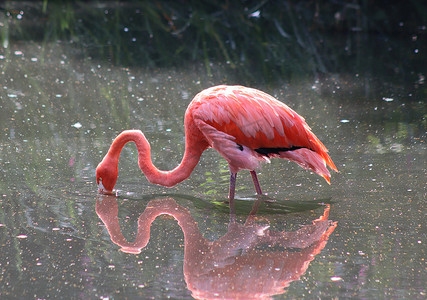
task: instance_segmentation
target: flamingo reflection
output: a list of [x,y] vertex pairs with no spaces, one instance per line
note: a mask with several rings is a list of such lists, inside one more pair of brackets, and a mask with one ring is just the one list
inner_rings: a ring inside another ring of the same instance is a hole
[[183,272],[188,289],[192,292],[192,296],[197,299],[261,299],[284,293],[287,286],[293,281],[297,280],[304,274],[310,263],[314,258],[325,246],[330,235],[338,224],[328,220],[330,207],[327,205],[322,216],[314,220],[311,224],[303,226],[297,231],[290,232],[269,230],[269,225],[256,223],[256,213],[260,200],[256,202],[245,223],[241,224],[235,221],[235,217],[231,216],[227,233],[216,241],[210,241],[202,235],[196,222],[191,215],[189,210],[177,204],[175,200],[169,197],[150,201],[138,220],[138,231],[134,242],[129,242],[124,238],[119,225],[117,200],[114,196],[102,195],[96,202],[96,212],[105,225],[113,243],[117,244],[124,253],[139,254],[149,241],[151,223],[160,215],[170,215],[176,220],[183,231],[185,243],[184,264]]

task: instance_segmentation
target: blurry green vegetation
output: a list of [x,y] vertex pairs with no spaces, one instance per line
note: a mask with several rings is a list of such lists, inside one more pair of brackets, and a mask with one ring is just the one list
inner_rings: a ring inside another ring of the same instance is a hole
[[[421,1],[408,1],[391,4],[386,1],[236,1],[73,1],[6,1],[1,5],[2,23],[1,30],[2,45],[21,40],[42,40],[46,43],[59,40],[70,41],[86,55],[124,65],[140,65],[152,68],[178,66],[197,63],[203,64],[207,74],[213,74],[218,65],[224,66],[238,76],[245,76],[252,80],[269,82],[279,78],[296,78],[308,75],[318,77],[330,73],[345,73],[370,75],[387,74],[392,78],[399,79],[411,77],[414,83],[426,69],[425,56],[427,49],[426,33],[427,5]],[[382,62],[373,64],[374,59]]]

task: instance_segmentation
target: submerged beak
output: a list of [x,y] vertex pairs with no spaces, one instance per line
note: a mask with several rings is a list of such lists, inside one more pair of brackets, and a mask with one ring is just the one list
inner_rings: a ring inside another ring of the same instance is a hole
[[100,179],[97,179],[98,185],[98,192],[99,194],[108,195],[116,195],[112,192],[114,191],[109,191],[103,186],[102,182],[102,178],[98,178]]

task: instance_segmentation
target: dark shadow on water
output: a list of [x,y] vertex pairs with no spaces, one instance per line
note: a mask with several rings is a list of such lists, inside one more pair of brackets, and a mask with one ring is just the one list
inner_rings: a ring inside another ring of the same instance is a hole
[[[335,204],[331,197],[327,198],[308,200],[283,200],[271,198],[267,196],[263,196],[260,198],[256,196],[251,197],[246,197],[243,199],[235,198],[235,211],[236,215],[247,215],[252,210],[257,202],[259,202],[257,209],[257,215],[281,215],[289,213],[303,212],[317,209],[324,206],[326,204]],[[118,192],[117,199],[125,199],[133,201],[149,201],[163,197],[170,197],[176,199],[182,199],[191,201],[197,209],[213,209],[217,212],[224,213],[229,213],[229,201],[224,199],[209,201],[189,195],[183,194],[169,193],[138,195],[131,195],[133,194],[124,195]]]
[[[281,215],[291,213],[302,212],[314,210],[324,206],[324,204],[333,204],[332,198],[299,201],[297,200],[274,200],[268,199],[266,200],[262,198],[258,199],[254,198],[255,199],[245,198],[244,200],[240,199],[235,199],[235,210],[237,215],[243,215],[252,210],[254,205],[259,201],[259,206],[257,210],[257,215]],[[228,211],[229,204],[227,200],[223,202],[215,202],[219,210],[224,212]]]
[[[227,232],[213,242],[205,238],[189,209],[179,205],[173,197],[163,197],[150,200],[144,210],[139,213],[138,224],[136,236],[133,242],[129,242],[123,235],[120,226],[118,199],[113,196],[99,195],[96,204],[96,212],[106,227],[112,242],[119,246],[122,252],[137,255],[142,252],[149,242],[151,225],[159,215],[168,215],[173,217],[181,228],[184,235],[184,255],[183,272],[186,285],[195,299],[214,299],[235,298],[248,299],[269,297],[284,293],[291,282],[298,280],[306,271],[310,263],[321,251],[326,245],[329,237],[336,227],[338,223],[328,220],[331,205],[327,204],[322,215],[307,225],[302,225],[297,231],[283,231],[273,230],[268,216],[258,217],[256,206],[260,200],[256,201],[254,206],[243,224],[235,221],[229,222]],[[235,219],[230,215],[230,220]]]

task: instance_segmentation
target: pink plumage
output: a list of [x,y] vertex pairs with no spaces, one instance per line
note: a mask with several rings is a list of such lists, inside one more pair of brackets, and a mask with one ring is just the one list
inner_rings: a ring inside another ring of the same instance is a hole
[[210,147],[214,148],[228,161],[231,173],[229,198],[233,199],[237,172],[243,169],[250,170],[258,194],[262,194],[255,171],[259,167],[261,162],[277,157],[294,161],[302,167],[310,170],[322,176],[330,183],[330,174],[327,166],[336,171],[337,169],[327,153],[327,149],[322,143],[311,131],[305,120],[289,107],[268,94],[258,90],[241,86],[230,86],[222,85],[209,88],[196,95],[187,108],[185,115],[186,147],[183,159],[179,166],[170,171],[160,171],[152,164],[149,144],[142,132],[134,130],[122,132],[114,141],[109,151],[97,168],[97,182],[102,181],[103,187],[106,191],[112,191],[116,181],[118,172],[117,167],[120,151],[127,142],[134,141],[137,145],[139,156],[139,166],[150,182],[170,187],[189,177],[192,171],[197,164],[203,151]]
[[[327,149],[311,131],[305,120],[289,107],[266,93],[255,89],[238,86],[227,86],[223,85],[207,89],[196,95],[187,110],[186,117],[193,118],[194,122],[205,135],[210,142],[211,146],[227,159],[231,167],[237,171],[241,169],[254,170],[253,160],[248,157],[247,165],[236,162],[236,157],[240,154],[233,155],[238,149],[235,145],[242,145],[253,151],[249,154],[242,151],[241,155],[251,155],[260,161],[264,161],[266,157],[279,157],[294,161],[304,168],[309,169],[324,177],[329,182],[330,174],[325,165],[337,171],[335,166],[327,153]],[[267,149],[263,155],[255,149]],[[240,162],[245,159],[241,158]]]

